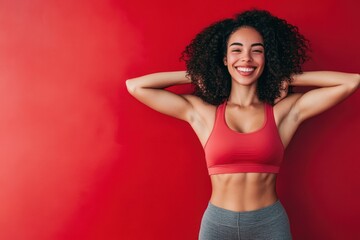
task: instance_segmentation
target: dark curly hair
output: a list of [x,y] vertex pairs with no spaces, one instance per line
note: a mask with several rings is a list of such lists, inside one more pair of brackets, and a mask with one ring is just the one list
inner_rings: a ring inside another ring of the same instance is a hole
[[182,52],[181,59],[185,61],[187,70],[187,75],[191,75],[191,80],[195,87],[193,95],[198,96],[206,102],[214,105],[218,105],[225,101],[230,95],[231,83],[231,77],[226,66],[224,66],[223,60],[227,50],[227,43],[231,34],[241,27],[251,27],[258,31],[262,36],[264,41],[265,55],[265,67],[263,72],[258,80],[260,84],[257,85],[257,93],[260,100],[268,103],[273,104],[275,99],[280,96],[280,90],[283,81],[291,81],[291,75],[294,73],[302,73],[301,65],[309,58],[307,53],[310,49],[309,42],[304,36],[299,33],[298,28],[275,16],[265,10],[251,9],[238,14],[233,18],[225,19],[214,23],[200,32]]

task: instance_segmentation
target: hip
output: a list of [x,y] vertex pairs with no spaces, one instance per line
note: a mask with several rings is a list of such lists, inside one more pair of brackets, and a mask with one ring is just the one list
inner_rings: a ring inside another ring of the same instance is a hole
[[273,204],[262,208],[250,211],[233,211],[216,206],[209,202],[207,207],[203,215],[199,235],[199,239],[206,239],[208,240],[217,239],[271,239],[288,240],[292,239],[291,234],[288,216],[280,200],[276,200]]

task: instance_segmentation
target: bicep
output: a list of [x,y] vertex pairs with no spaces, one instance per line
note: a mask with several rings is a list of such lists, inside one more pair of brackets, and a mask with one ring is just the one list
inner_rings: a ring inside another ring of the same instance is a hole
[[179,95],[163,89],[142,88],[138,88],[128,92],[138,100],[149,107],[159,112],[188,122],[191,120],[191,114],[193,107],[190,101],[183,95]]
[[305,93],[296,101],[293,107],[293,111],[295,114],[298,121],[301,122],[305,120],[321,113],[329,109],[339,103],[352,93],[352,89],[344,85],[338,85],[340,86],[325,87],[312,90]]
[[351,90],[347,89],[346,86],[340,86],[339,86],[318,88],[318,89],[311,90],[305,93],[297,93],[290,97],[285,99],[276,105],[280,105],[279,108],[280,115],[282,116],[278,126],[280,135],[283,142],[284,146],[287,146],[290,141],[301,123],[307,119],[319,114],[325,111],[338,103],[344,99],[349,95]]

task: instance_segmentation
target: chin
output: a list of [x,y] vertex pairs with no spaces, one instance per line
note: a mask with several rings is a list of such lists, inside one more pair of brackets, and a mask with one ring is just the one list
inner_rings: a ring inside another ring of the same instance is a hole
[[239,78],[239,76],[235,78],[233,78],[233,81],[241,85],[248,86],[255,84],[257,84],[258,78],[259,80],[260,75],[258,76],[246,77],[240,76]]

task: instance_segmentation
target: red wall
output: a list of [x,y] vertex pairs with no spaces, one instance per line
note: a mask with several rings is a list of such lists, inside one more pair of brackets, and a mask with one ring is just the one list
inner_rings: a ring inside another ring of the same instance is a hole
[[[119,1],[109,0],[57,1],[53,0],[13,1],[0,0],[0,239],[13,240],[74,239],[78,240],[113,239],[137,240],[142,239],[197,239],[200,221],[211,193],[210,182],[201,145],[187,123],[158,113],[139,103],[126,93],[125,79],[152,72],[184,69],[184,64],[178,60],[181,52],[197,32],[217,19],[232,16],[235,12],[253,7],[266,9],[296,25],[312,41],[313,60],[306,65],[306,70],[333,70],[355,72],[359,71],[359,5],[358,1],[312,0],[192,1]],[[294,239],[360,239],[358,215],[360,211],[359,180],[360,91],[326,113],[307,121],[300,127],[287,151],[285,161],[278,179],[278,192],[290,218]],[[188,87],[174,87],[173,91],[188,92]]]

